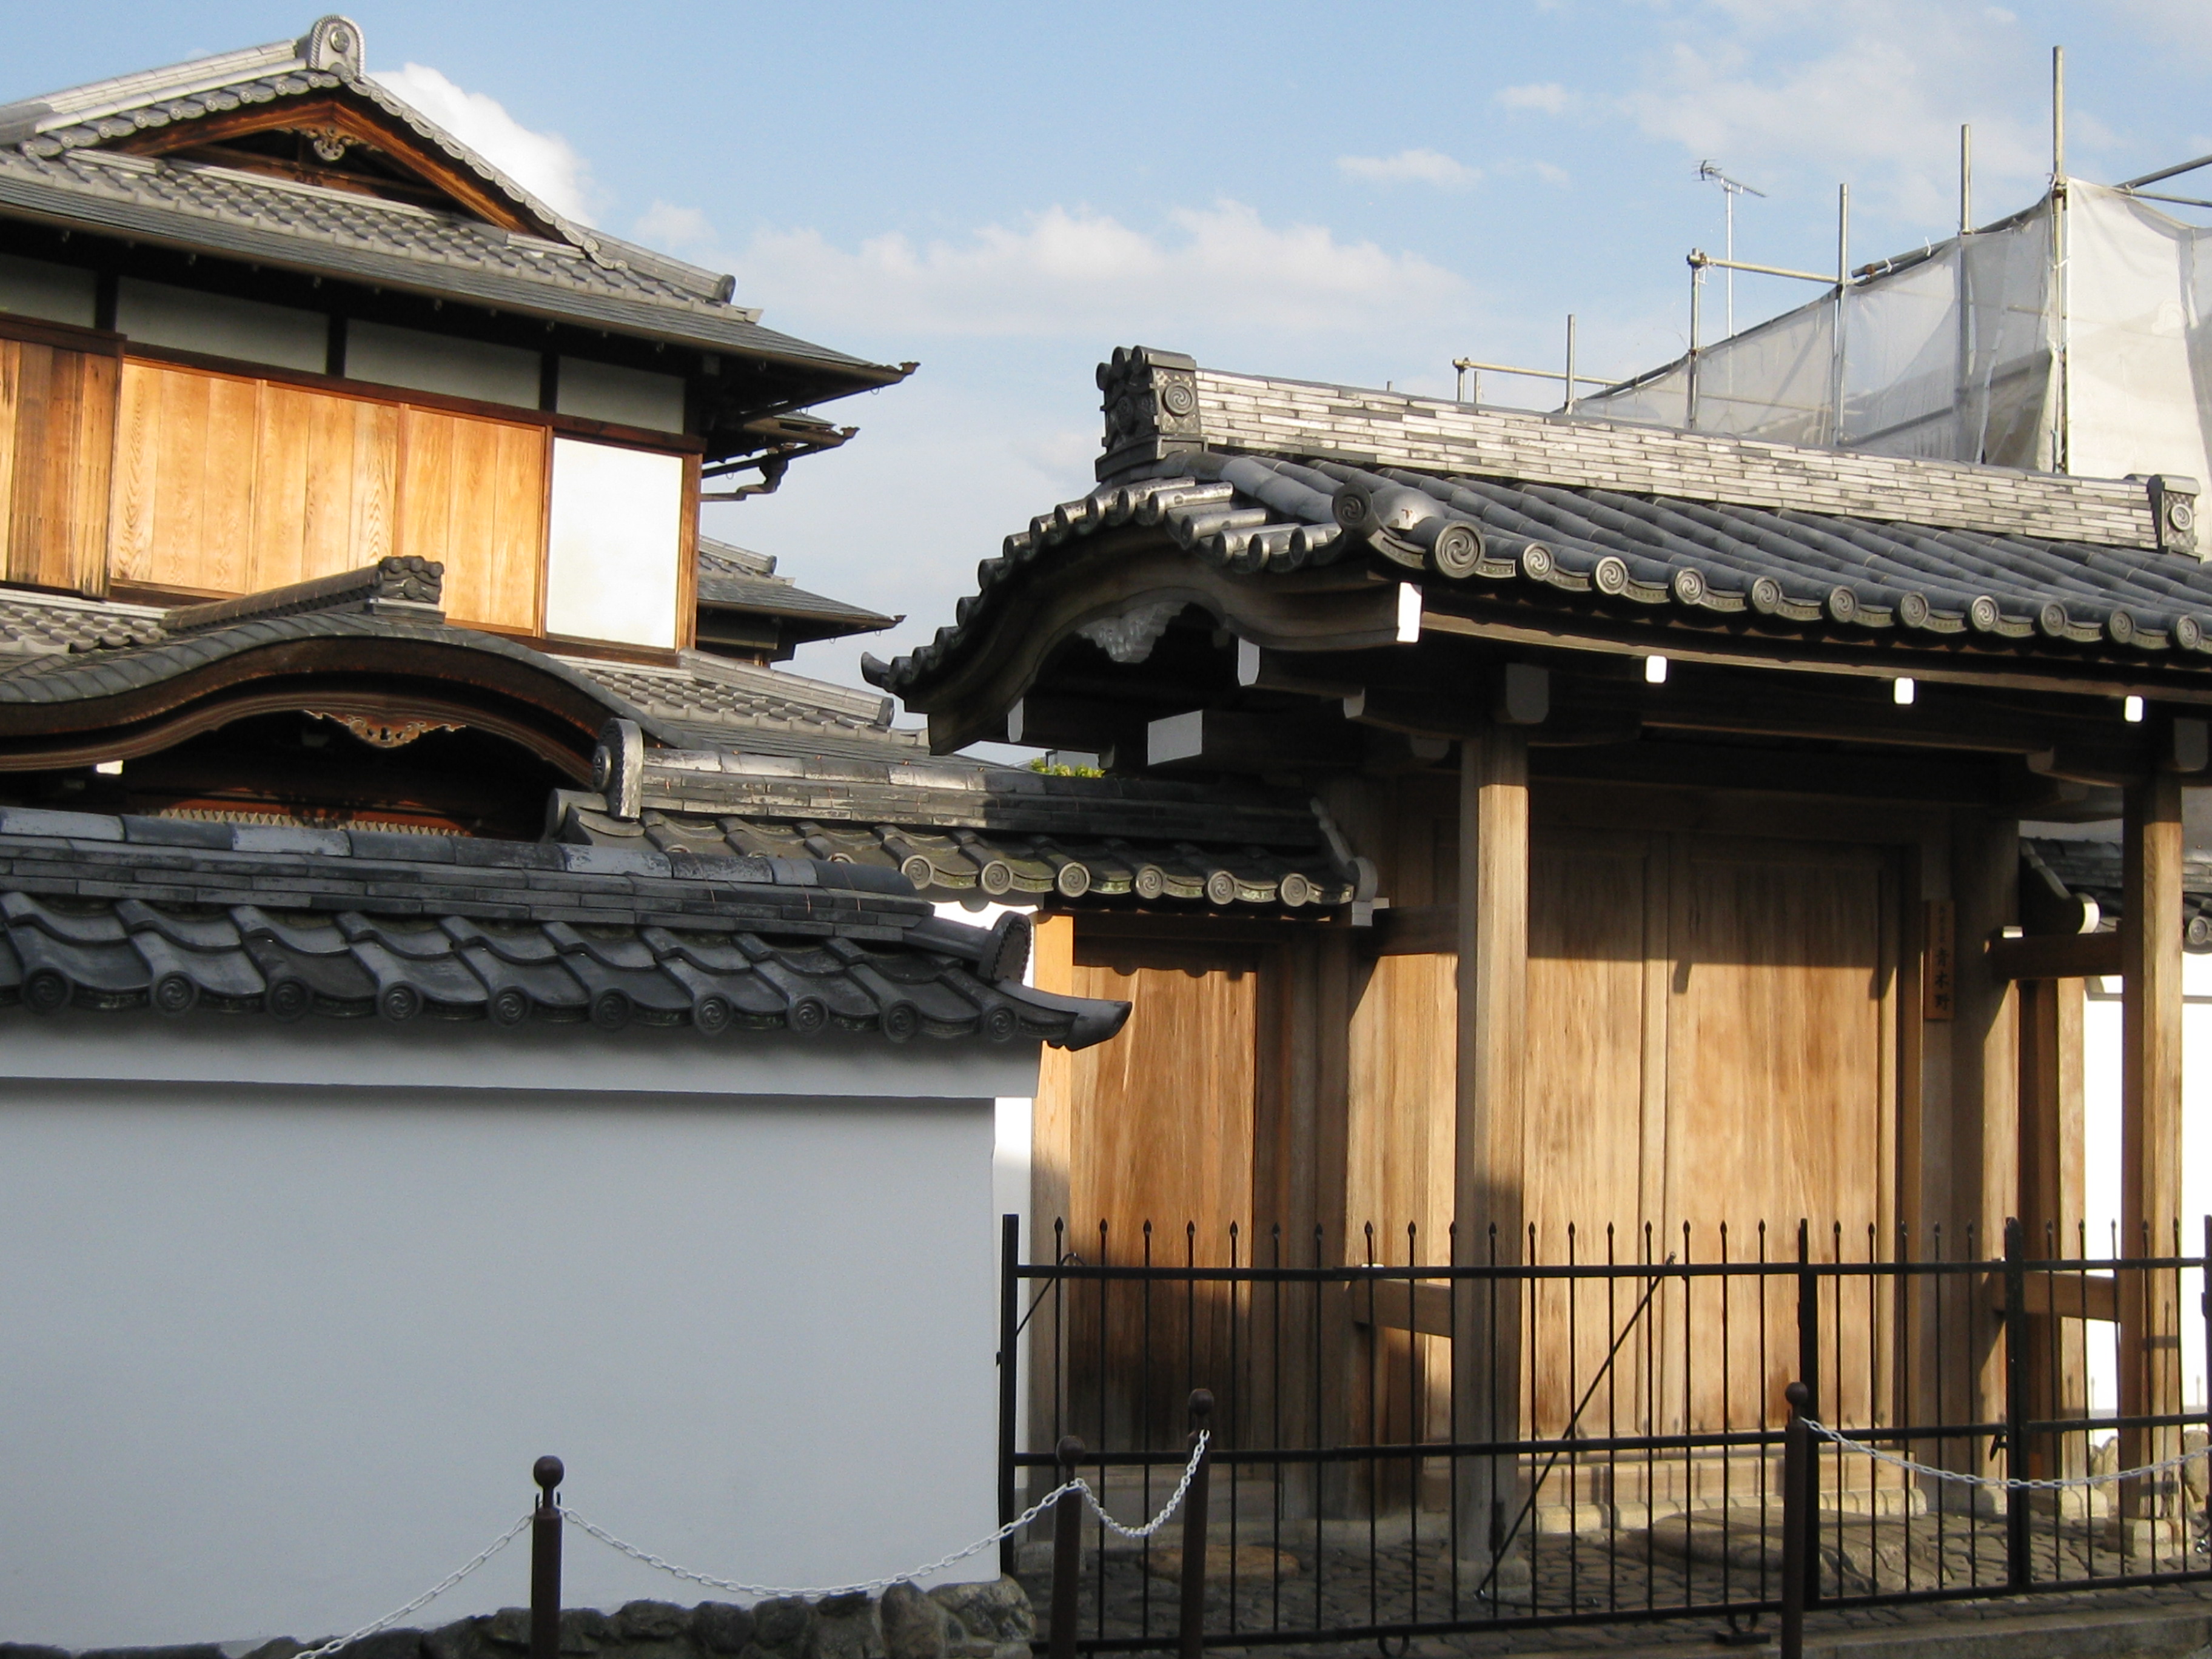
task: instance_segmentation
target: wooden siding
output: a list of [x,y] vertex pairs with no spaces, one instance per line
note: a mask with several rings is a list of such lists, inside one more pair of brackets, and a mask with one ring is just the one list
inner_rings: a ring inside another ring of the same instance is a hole
[[104,593],[110,468],[116,410],[118,363],[112,355],[76,351],[27,340],[0,337],[0,545],[6,580],[98,595]]
[[452,620],[536,635],[539,632],[550,443],[545,429],[410,406],[404,411],[400,448],[400,552],[446,562],[445,606]]
[[[1794,1258],[1799,1217],[1813,1220],[1814,1256],[1863,1256],[1871,1227],[1886,1242],[1893,1221],[1899,886],[1893,853],[1879,845],[1583,828],[1553,823],[1538,828],[1531,857],[1522,1248],[1543,1262],[1639,1260],[1644,1250],[1713,1260],[1725,1224],[1731,1258],[1770,1255]],[[1377,960],[1353,1017],[1349,1258],[1361,1259],[1370,1222],[1381,1259],[1406,1261],[1413,1222],[1423,1261],[1443,1260],[1452,1200],[1454,961],[1449,955],[1407,955]],[[1658,1370],[1627,1366],[1608,1401],[1621,1413],[1640,1413],[1648,1396],[1669,1421],[1750,1421],[1779,1392],[1795,1360],[1795,1304],[1780,1290],[1768,1310],[1764,1366],[1749,1291],[1733,1289],[1727,1388],[1716,1352],[1685,1365],[1662,1334],[1682,1329],[1681,1294],[1670,1291],[1652,1312]],[[1533,1428],[1559,1433],[1613,1338],[1601,1293],[1571,1310],[1564,1285],[1540,1286],[1524,1316],[1563,1360],[1572,1314],[1572,1363],[1538,1368]],[[1419,899],[1445,896],[1446,837],[1419,824],[1391,826],[1399,866],[1389,884]],[[1876,1316],[1874,1352],[1857,1346],[1844,1364],[1849,1409],[1873,1409],[1887,1340],[1887,1314]],[[1405,1395],[1413,1340],[1382,1332],[1385,1399]],[[1717,1342],[1722,1281],[1698,1280],[1695,1328]],[[1420,1339],[1431,1411],[1445,1393],[1443,1346]],[[1610,1312],[1625,1319],[1636,1297],[1631,1290]]]
[[1127,1263],[1139,1259],[1143,1224],[1154,1223],[1164,1260],[1182,1261],[1185,1223],[1197,1224],[1200,1261],[1224,1261],[1230,1223],[1249,1224],[1251,1200],[1255,1042],[1255,975],[1148,968],[1127,974],[1115,968],[1076,965],[1073,972],[1075,995],[1130,1000],[1133,1011],[1120,1038],[1076,1054],[1069,1069],[1070,1139],[1081,1153],[1070,1171],[1070,1220],[1077,1225],[1071,1246],[1090,1256],[1097,1250],[1097,1224],[1106,1221],[1112,1258]]
[[446,565],[446,610],[453,621],[531,634],[538,632],[548,445],[544,428],[173,364],[131,360],[124,363],[117,432],[109,566],[112,581],[210,595],[249,592],[360,567],[392,552],[438,560]]

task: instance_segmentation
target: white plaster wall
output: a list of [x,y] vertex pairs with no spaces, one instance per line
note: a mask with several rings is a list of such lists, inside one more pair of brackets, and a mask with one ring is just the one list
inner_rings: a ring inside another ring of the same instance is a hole
[[317,313],[125,277],[118,284],[115,327],[137,343],[204,353],[319,374],[327,366],[328,319]]
[[345,373],[349,379],[531,409],[538,408],[540,394],[540,355],[533,351],[481,341],[361,320],[349,320],[346,331]]
[[677,602],[683,534],[684,467],[681,458],[560,437],[554,440],[544,613],[548,634],[670,648],[677,643]]
[[[568,1501],[615,1532],[691,1566],[759,1581],[816,1584],[907,1569],[987,1532],[994,1522],[994,1101],[495,1090],[79,1081],[0,1079],[0,1639],[84,1646],[318,1636],[383,1613],[456,1566],[526,1507],[531,1462],[549,1450],[568,1462]],[[567,1541],[571,1606],[699,1593],[629,1564],[571,1529]],[[429,1624],[526,1600],[526,1539],[415,1621]],[[9,1062],[41,1026],[9,1022]],[[121,1037],[167,1022],[105,1019]]]
[[[2084,1021],[2084,1197],[2089,1255],[2100,1258],[2112,1253],[2118,1217],[2122,1012],[2119,978],[2088,981]],[[2203,1251],[2203,1218],[2212,1212],[2212,955],[2188,954],[2184,956],[2183,1250],[2192,1255]],[[2093,1406],[2100,1411],[2114,1408],[2118,1382],[2112,1324],[2090,1322],[2089,1378]],[[2183,1321],[2184,1387],[2189,1402],[2205,1401],[2207,1369],[2203,1325],[2200,1318]]]
[[95,316],[95,279],[92,270],[0,253],[0,311],[88,327],[94,325]]
[[684,426],[684,382],[680,376],[653,373],[563,356],[558,367],[556,406],[560,413],[672,433],[682,432]]

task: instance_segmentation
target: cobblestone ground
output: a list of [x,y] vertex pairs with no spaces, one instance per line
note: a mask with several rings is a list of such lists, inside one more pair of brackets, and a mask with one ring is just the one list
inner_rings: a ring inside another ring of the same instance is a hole
[[[1481,1568],[1458,1564],[1440,1540],[1378,1532],[1371,1549],[1364,1525],[1332,1522],[1317,1549],[1310,1523],[1273,1541],[1247,1534],[1233,1552],[1224,1535],[1208,1549],[1208,1650],[1236,1650],[1238,1632],[1338,1630],[1376,1625],[1543,1619],[1542,1626],[1437,1635],[1254,1646],[1260,1654],[1453,1656],[1647,1646],[1708,1646],[1729,1627],[1721,1613],[1686,1610],[1776,1597],[1780,1549],[1778,1505],[1761,1525],[1758,1512],[1674,1517],[1648,1531],[1538,1536],[1516,1577],[1492,1600],[1481,1593]],[[1954,1515],[1869,1519],[1824,1516],[1820,1545],[1825,1584],[1845,1594],[2004,1583],[2008,1563],[2003,1523]],[[1178,1607],[1179,1539],[1153,1547],[1086,1553],[1079,1626],[1085,1637],[1151,1636],[1172,1647]],[[2040,1613],[2074,1618],[2168,1606],[2212,1608],[2212,1584],[2184,1584],[1880,1607],[1818,1609],[1808,1617],[1808,1632]],[[2057,1521],[2039,1516],[2032,1535],[2033,1572],[2040,1580],[2181,1569],[2206,1557],[2167,1540],[2124,1556],[2112,1525]],[[1021,1577],[1042,1619],[1050,1597],[1048,1559],[1035,1547],[1024,1553]],[[1739,1620],[1752,1644],[1774,1640],[1772,1616]]]

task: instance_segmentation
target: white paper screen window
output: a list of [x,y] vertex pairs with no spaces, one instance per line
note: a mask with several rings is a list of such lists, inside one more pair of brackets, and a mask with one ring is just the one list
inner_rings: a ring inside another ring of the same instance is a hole
[[665,648],[675,647],[683,509],[684,462],[676,457],[556,437],[554,443],[545,624],[549,635]]

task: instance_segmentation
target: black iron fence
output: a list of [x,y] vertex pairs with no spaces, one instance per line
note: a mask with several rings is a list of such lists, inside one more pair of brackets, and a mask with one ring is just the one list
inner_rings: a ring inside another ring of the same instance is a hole
[[[1081,1441],[1077,1464],[1117,1516],[1151,1515],[1182,1471],[1192,1390],[1213,1396],[1205,1639],[1235,1645],[1379,1638],[1528,1626],[1698,1618],[1762,1638],[1788,1604],[1859,1606],[2212,1577],[2204,1465],[2212,1217],[2202,1255],[2184,1255],[2179,1237],[2093,1257],[2086,1234],[2008,1228],[1993,1255],[1968,1231],[1951,1241],[1810,1227],[1528,1236],[1511,1251],[1492,1233],[1464,1255],[1453,1237],[1428,1261],[1418,1231],[1362,1237],[1355,1265],[1323,1239],[1222,1237],[1054,1229],[1043,1261],[1022,1261],[1012,1216],[1004,1247],[1000,1448],[1002,1518],[1056,1485],[1066,1439]],[[1077,1644],[1095,1652],[1174,1644],[1185,1550],[1121,1540],[1096,1522],[1085,1532]],[[1006,1563],[1042,1595],[1050,1571],[1046,1545],[1009,1540]],[[1795,1383],[1807,1428],[1796,1487],[1784,1471]],[[1784,1583],[1785,1514],[1800,1522],[1801,1577]]]

